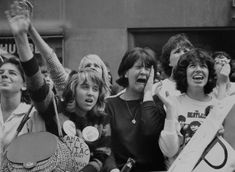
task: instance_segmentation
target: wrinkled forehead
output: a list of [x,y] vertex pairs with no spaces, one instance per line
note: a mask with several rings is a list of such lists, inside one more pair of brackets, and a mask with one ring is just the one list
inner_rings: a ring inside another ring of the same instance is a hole
[[19,73],[20,73],[20,71],[17,65],[9,62],[5,62],[7,63],[3,63],[0,67],[0,69],[4,69],[2,68],[16,71]]

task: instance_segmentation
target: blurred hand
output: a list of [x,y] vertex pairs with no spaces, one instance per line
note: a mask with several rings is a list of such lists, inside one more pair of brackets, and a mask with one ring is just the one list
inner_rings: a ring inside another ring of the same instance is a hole
[[225,64],[225,61],[222,65],[221,63],[222,67],[217,77],[218,77],[218,83],[227,83],[229,80],[229,75],[231,71],[231,69],[230,64],[226,62]]
[[154,79],[154,70],[153,65],[151,68],[149,77],[147,82],[145,86],[144,93],[151,92],[152,92],[153,83]]
[[168,93],[166,90],[165,95],[160,94],[160,92],[162,88],[162,83],[161,81],[156,83],[153,86],[153,94],[158,96],[160,99],[164,104],[166,109],[165,108],[166,112],[167,118],[170,119],[174,118],[176,115],[177,110],[176,109],[175,104],[176,102],[175,97],[169,95],[169,91]]
[[12,32],[15,36],[16,35],[23,33],[27,33],[30,25],[29,11],[24,8],[23,8],[20,6],[18,1],[14,1],[14,2],[11,6],[9,10],[5,12],[7,18]]

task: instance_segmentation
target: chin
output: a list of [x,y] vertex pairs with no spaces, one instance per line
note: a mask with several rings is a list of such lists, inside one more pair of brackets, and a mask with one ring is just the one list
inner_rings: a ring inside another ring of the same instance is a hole
[[144,92],[144,88],[136,88],[136,91],[140,93],[143,93]]

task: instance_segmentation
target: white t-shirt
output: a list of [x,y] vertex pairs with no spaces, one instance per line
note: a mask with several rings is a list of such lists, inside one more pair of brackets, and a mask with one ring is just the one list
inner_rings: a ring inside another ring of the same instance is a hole
[[199,127],[203,122],[208,114],[208,112],[206,115],[206,108],[210,108],[208,107],[211,106],[217,101],[216,99],[211,97],[211,100],[209,101],[204,102],[196,100],[195,100],[184,94],[181,95],[176,97],[177,119],[180,125],[180,135],[181,133],[185,140],[185,144],[187,143]]
[[210,101],[208,101],[204,102],[195,100],[189,97],[185,94],[181,94],[183,95],[175,96],[173,97],[175,102],[176,116],[174,120],[167,120],[166,118],[164,128],[161,133],[159,140],[159,145],[163,153],[166,157],[170,158],[170,162],[171,164],[180,151],[186,145],[198,128],[203,122],[208,114],[204,114],[207,107],[212,105],[217,102],[217,98],[216,100],[212,95]]

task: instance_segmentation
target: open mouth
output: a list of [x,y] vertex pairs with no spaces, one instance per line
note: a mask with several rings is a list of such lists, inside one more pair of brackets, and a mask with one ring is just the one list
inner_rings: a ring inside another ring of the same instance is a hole
[[200,75],[194,75],[192,78],[195,80],[203,80],[204,78],[204,76]]
[[93,100],[91,99],[85,99],[85,102],[88,103],[93,103]]
[[144,83],[144,85],[147,81],[148,80],[144,78],[140,78],[136,80],[138,81],[136,82],[140,83]]

